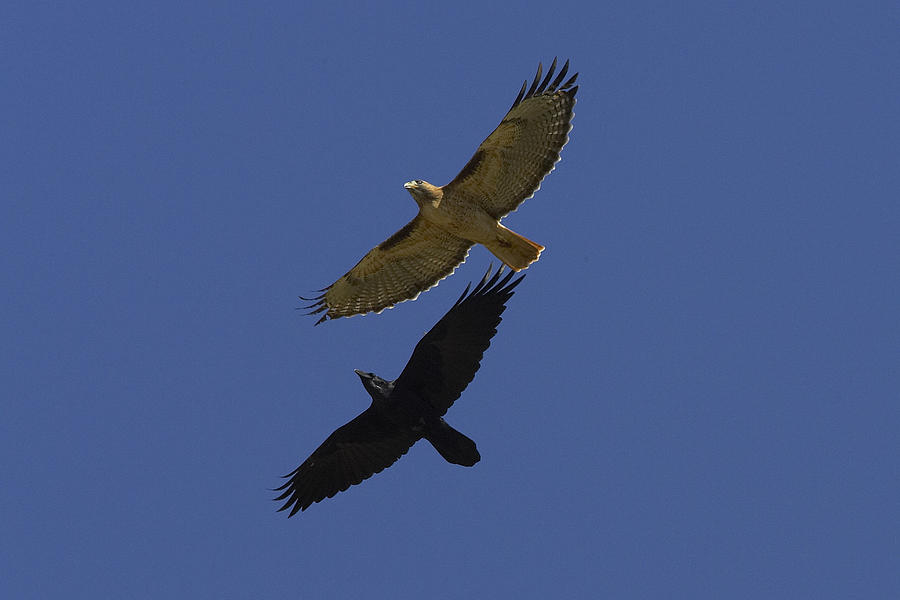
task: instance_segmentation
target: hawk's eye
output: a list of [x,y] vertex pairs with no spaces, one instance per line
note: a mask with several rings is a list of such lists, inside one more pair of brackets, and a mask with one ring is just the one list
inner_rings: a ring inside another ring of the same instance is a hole
[[415,183],[418,185],[422,184],[423,182],[424,184],[423,180],[415,180]]

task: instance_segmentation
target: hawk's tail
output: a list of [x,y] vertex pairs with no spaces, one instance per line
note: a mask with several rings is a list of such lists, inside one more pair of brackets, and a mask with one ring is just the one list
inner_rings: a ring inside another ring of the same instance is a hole
[[447,462],[464,466],[472,466],[480,460],[480,455],[474,441],[453,428],[442,419],[426,427],[426,431],[424,436]]
[[530,264],[538,259],[544,247],[498,224],[495,239],[492,243],[486,244],[487,249],[491,252],[505,264],[515,271],[519,271],[526,268]]

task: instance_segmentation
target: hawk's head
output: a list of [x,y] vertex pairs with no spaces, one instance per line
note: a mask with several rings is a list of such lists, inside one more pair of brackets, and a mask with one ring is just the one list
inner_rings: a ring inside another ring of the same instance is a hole
[[423,180],[414,180],[405,183],[404,186],[418,203],[429,202],[439,201],[442,196],[442,189]]

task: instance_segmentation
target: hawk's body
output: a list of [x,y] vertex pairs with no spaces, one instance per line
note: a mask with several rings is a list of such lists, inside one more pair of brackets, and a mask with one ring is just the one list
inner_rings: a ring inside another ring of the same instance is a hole
[[554,60],[545,78],[541,80],[541,66],[529,90],[524,85],[510,110],[498,126],[483,142],[459,174],[447,185],[438,187],[421,180],[410,181],[404,185],[420,208],[417,216],[391,237],[374,248],[352,269],[330,286],[309,306],[314,314],[325,312],[320,320],[380,311],[402,301],[415,298],[453,272],[465,259],[472,245],[480,243],[516,272],[537,260],[544,247],[500,225],[500,219],[515,209],[538,189],[543,178],[553,169],[568,138],[575,101],[577,74],[563,82],[568,69],[567,61],[556,78],[551,81],[556,65]]

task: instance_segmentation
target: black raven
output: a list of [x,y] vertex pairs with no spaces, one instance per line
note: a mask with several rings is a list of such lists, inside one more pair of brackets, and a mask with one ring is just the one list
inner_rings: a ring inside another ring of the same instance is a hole
[[290,509],[289,516],[354,485],[392,465],[419,439],[426,438],[447,462],[471,467],[481,459],[473,441],[447,424],[442,417],[474,377],[499,323],[507,301],[524,275],[510,282],[513,272],[500,279],[503,266],[490,278],[490,268],[478,285],[469,293],[470,284],[450,310],[417,344],[408,363],[396,381],[387,381],[376,375],[355,370],[373,401],[368,409],[330,435],[296,470],[284,477],[289,480],[274,491],[284,491],[275,501],[287,500],[279,511]]

